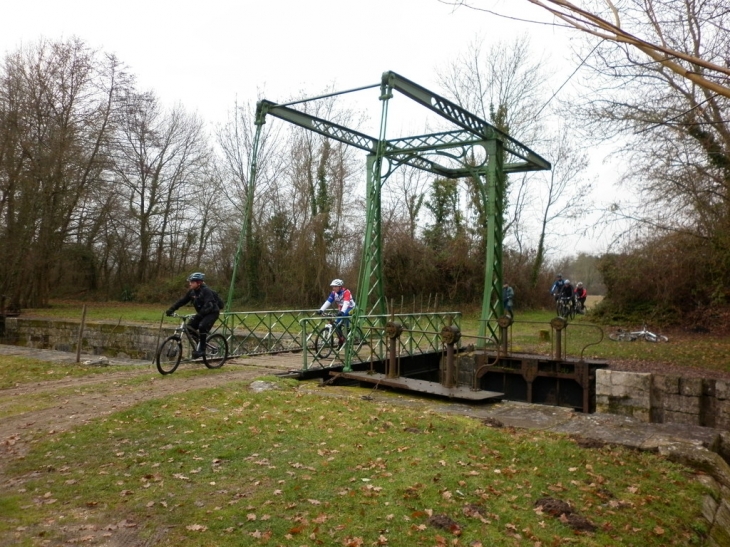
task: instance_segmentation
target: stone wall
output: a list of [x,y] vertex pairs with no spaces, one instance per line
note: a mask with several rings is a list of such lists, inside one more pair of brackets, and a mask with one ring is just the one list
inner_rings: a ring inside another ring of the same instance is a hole
[[[151,360],[154,356],[159,340],[172,333],[174,329],[164,327],[161,333],[157,328],[98,322],[86,322],[81,342],[81,353],[121,358],[144,359]],[[70,352],[76,352],[79,339],[80,322],[36,319],[27,319],[8,317],[5,321],[5,329],[0,342],[13,345]]]
[[686,378],[675,376],[605,370],[596,371],[596,412],[631,416],[647,423],[675,423],[711,427],[719,429],[730,430],[730,382],[720,380],[696,378]]

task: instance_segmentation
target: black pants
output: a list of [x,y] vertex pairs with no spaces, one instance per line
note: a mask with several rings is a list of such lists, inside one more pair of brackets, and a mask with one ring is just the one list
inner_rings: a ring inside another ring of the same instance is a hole
[[209,314],[204,315],[196,314],[192,319],[189,324],[190,327],[197,330],[201,334],[207,334],[219,316],[219,311],[214,312]]

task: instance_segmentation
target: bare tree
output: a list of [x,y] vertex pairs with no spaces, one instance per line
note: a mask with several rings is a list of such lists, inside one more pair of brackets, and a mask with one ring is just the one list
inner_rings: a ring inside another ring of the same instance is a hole
[[[257,157],[253,207],[249,214],[242,273],[245,297],[274,299],[283,295],[291,301],[292,293],[306,300],[318,295],[334,273],[353,266],[359,210],[351,202],[360,169],[353,149],[344,144],[280,121],[269,115],[261,129]],[[224,180],[229,181],[229,197],[236,208],[242,212],[250,182],[249,175],[255,131],[252,107],[237,108],[237,114],[218,130],[218,143],[223,155],[221,173]],[[342,124],[353,123],[354,113],[339,107],[335,98],[304,102],[300,108],[315,116]]]
[[[281,151],[281,124],[267,123],[261,129],[257,151],[255,181],[250,180],[256,134],[255,106],[249,103],[241,104],[236,103],[226,122],[216,129],[216,140],[222,158],[218,161],[223,195],[232,209],[228,215],[228,243],[222,242],[222,247],[228,251],[222,254],[231,262],[227,267],[230,279],[233,275],[234,264],[240,244],[244,252],[242,268],[236,275],[242,276],[245,281],[245,296],[253,296],[260,288],[258,264],[260,260],[255,251],[254,237],[262,218],[266,218],[271,212],[273,203],[279,202],[279,191],[277,182],[285,168],[285,159]],[[248,210],[247,198],[249,190],[253,193],[254,201]],[[247,241],[238,242],[243,230]],[[255,184],[256,188],[250,188],[249,184]],[[243,227],[244,218],[247,225]]]
[[[568,235],[570,230],[569,223],[578,219],[586,213],[590,205],[584,198],[590,193],[591,184],[584,181],[584,174],[588,164],[587,156],[570,138],[567,131],[563,130],[558,132],[550,142],[546,155],[553,167],[549,173],[536,175],[531,182],[539,186],[540,190],[537,194],[536,202],[539,219],[537,228],[538,238],[535,257],[532,267],[530,281],[532,288],[536,287],[546,260],[547,243],[551,232],[558,237]],[[560,225],[558,229],[553,226]]]
[[[610,220],[629,221],[629,232],[621,233],[641,245],[642,241],[671,233],[686,235],[708,249],[708,256],[721,257],[711,268],[717,278],[710,283],[722,285],[729,269],[730,253],[730,121],[727,117],[730,99],[706,86],[667,68],[664,63],[648,63],[632,48],[608,42],[598,45],[587,66],[589,71],[583,84],[591,88],[590,99],[578,102],[571,110],[582,126],[594,135],[620,138],[623,144],[618,153],[624,160],[623,191],[606,212]],[[635,28],[641,28],[644,36],[652,36],[688,57],[699,57],[723,64],[730,55],[729,13],[724,2],[681,0],[667,2],[652,0],[640,3],[633,0],[622,7]],[[697,65],[693,68],[700,74],[706,74],[705,66]]]
[[[536,284],[550,246],[560,244],[559,235],[566,235],[560,228],[584,212],[581,203],[576,204],[570,198],[577,194],[585,194],[590,187],[581,181],[587,165],[586,157],[577,152],[565,127],[558,131],[551,130],[546,119],[551,113],[544,108],[549,98],[546,83],[546,68],[532,51],[528,39],[523,36],[506,43],[498,43],[484,53],[480,42],[473,42],[440,79],[452,98],[464,107],[478,113],[501,129],[530,145],[538,144],[549,151],[547,155],[553,163],[553,171],[548,174],[538,173],[510,176],[505,195],[504,231],[506,244],[517,248],[519,252],[532,257],[530,283]],[[469,181],[470,206],[476,213],[471,217],[476,221],[475,234],[486,221],[476,181]]]
[[0,69],[0,243],[2,291],[11,295],[17,305],[45,305],[48,301],[51,285],[58,272],[67,245],[72,239],[83,240],[82,231],[99,229],[98,217],[104,209],[103,187],[106,183],[104,174],[109,164],[108,154],[116,97],[119,89],[129,83],[118,61],[113,57],[102,57],[77,38],[62,42],[40,41],[7,56]]
[[[427,173],[418,169],[407,166],[403,166],[392,174],[388,184],[383,187],[384,193],[382,211],[384,225],[387,226],[396,224],[405,226],[407,234],[412,241],[416,240],[419,217],[422,211],[427,188],[429,182]],[[383,237],[387,239],[387,230]]]
[[115,159],[114,174],[128,207],[129,229],[136,234],[138,245],[132,252],[131,260],[136,266],[134,271],[129,273],[138,281],[146,281],[164,273],[170,273],[179,253],[187,253],[194,242],[190,237],[191,224],[196,222],[193,205],[197,186],[204,184],[210,153],[202,121],[178,106],[166,112],[152,93],[132,93],[125,96],[123,117],[120,121],[120,136]]
[[545,101],[545,83],[546,75],[541,58],[532,49],[527,35],[521,35],[510,41],[497,42],[485,51],[483,39],[475,39],[467,45],[463,53],[443,71],[438,76],[439,83],[459,105],[500,127],[514,137],[526,143],[534,144],[539,136],[543,126],[535,116]]
[[[690,1],[671,2],[664,0],[632,1],[620,6],[610,0],[600,2],[608,12],[606,16],[598,13],[596,3],[592,2],[593,9],[585,9],[565,0],[527,0],[545,9],[571,26],[596,37],[632,47],[640,51],[669,71],[709,91],[730,98],[730,88],[727,84],[730,73],[726,60],[721,59],[715,60],[715,52],[689,51],[684,47],[688,42],[700,43],[703,30],[725,34],[729,31],[722,20],[727,17],[727,3],[723,1],[696,2]],[[681,21],[686,21],[689,34],[676,41],[677,35],[671,32],[672,28],[681,25]],[[625,29],[622,22],[622,14],[626,14],[631,22],[637,25],[630,31]],[[684,17],[666,20],[661,14],[673,11]],[[704,12],[707,17],[695,18],[700,12]]]
[[[333,277],[348,277],[354,281],[356,269],[355,262],[361,233],[362,211],[357,205],[357,183],[364,183],[364,162],[358,159],[359,152],[351,146],[299,128],[294,128],[290,133],[289,147],[291,160],[288,166],[286,195],[291,206],[291,217],[298,230],[297,243],[294,247],[296,254],[292,257],[298,265],[300,274],[296,280],[301,294],[307,294],[310,298],[318,298],[321,291]],[[359,114],[353,110],[341,107],[336,97],[304,103],[303,109],[309,114],[349,127],[355,127],[360,121]]]
[[[696,85],[730,99],[730,88],[727,84],[730,71],[725,60],[714,58],[714,54],[703,51],[689,52],[663,33],[666,29],[676,23],[692,19],[695,12],[702,11],[709,15],[685,39],[692,41],[700,41],[700,26],[711,32],[728,33],[728,28],[722,20],[727,16],[726,2],[722,0],[712,0],[705,2],[674,2],[670,0],[631,0],[619,3],[609,0],[586,0],[580,4],[562,0],[526,0],[544,9],[569,26],[590,35],[638,50],[666,69]],[[445,3],[501,15],[497,12],[483,8],[484,3],[477,0],[441,0]],[[665,19],[660,15],[673,7],[679,12],[688,7],[687,15],[680,19]],[[635,18],[636,11],[649,16],[653,27],[647,27]]]

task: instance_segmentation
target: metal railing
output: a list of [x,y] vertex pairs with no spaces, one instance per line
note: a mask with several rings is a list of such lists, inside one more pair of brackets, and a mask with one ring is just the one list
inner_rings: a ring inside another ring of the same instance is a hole
[[[557,317],[549,322],[531,321],[513,321],[506,327],[500,326],[498,320],[494,321],[494,331],[500,333],[497,350],[501,353],[508,354],[516,352],[523,353],[532,353],[538,355],[548,355],[555,359],[565,359],[570,355],[579,355],[579,359],[583,360],[587,349],[602,342],[604,338],[603,329],[597,325],[571,322],[561,318]],[[525,325],[532,325],[537,327],[538,339],[534,339],[534,335],[521,334],[513,337],[513,328],[514,324]],[[588,331],[596,333],[591,337],[582,334],[583,341],[578,343],[579,331]],[[539,338],[539,333],[544,333],[544,338]],[[469,338],[468,334],[463,337]]]
[[302,333],[299,321],[314,314],[316,310],[269,310],[267,311],[233,312],[221,313],[215,331],[225,335],[229,345],[229,356],[234,357],[302,351]]
[[[352,321],[345,345],[325,357],[319,354],[313,343],[320,325],[314,322],[322,318],[310,318],[301,320],[304,340],[308,340],[307,346],[309,350],[303,354],[303,370],[315,368],[325,368],[351,365],[385,360],[388,355],[388,348],[386,330],[389,324],[398,323],[403,329],[398,350],[401,357],[441,351],[442,347],[440,332],[444,325],[458,325],[461,317],[460,312],[434,312],[432,313],[414,313],[360,316],[357,326]],[[353,337],[352,332],[363,333],[361,337]]]
[[[403,357],[443,350],[439,333],[444,325],[460,326],[461,312],[404,313],[400,314],[360,316],[357,326],[350,317],[346,344],[323,357],[314,349],[317,335],[330,319],[316,315],[317,309],[304,310],[275,310],[221,313],[219,320],[212,332],[224,334],[228,342],[231,358],[256,355],[303,352],[302,369],[339,367],[346,363],[348,350],[351,364],[382,360],[387,357],[386,325],[391,321],[403,325],[399,354]],[[354,340],[353,333],[362,334],[358,340]]]

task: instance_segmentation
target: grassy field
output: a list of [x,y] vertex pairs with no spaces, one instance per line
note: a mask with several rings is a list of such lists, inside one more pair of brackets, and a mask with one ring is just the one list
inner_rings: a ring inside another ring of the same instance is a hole
[[5,462],[0,500],[0,544],[21,546],[106,543],[124,533],[127,544],[205,546],[448,546],[656,546],[701,544],[705,531],[700,512],[703,489],[688,470],[651,454],[615,447],[583,449],[567,437],[535,431],[491,428],[477,420],[382,402],[370,402],[345,389],[336,396],[319,395],[315,387],[267,377],[281,389],[256,393],[245,383],[227,385],[226,389],[198,390],[143,403],[60,434],[51,429],[22,459]]
[[[694,478],[694,472],[652,454],[616,447],[583,448],[571,438],[543,432],[490,427],[475,418],[439,414],[433,407],[401,404],[388,394],[374,402],[356,388],[328,388],[271,377],[263,379],[279,387],[275,391],[253,392],[249,382],[228,383],[225,389],[195,389],[195,382],[227,371],[191,370],[163,378],[150,369],[81,367],[6,356],[0,357],[0,419],[32,421],[32,411],[56,408],[92,395],[115,396],[122,390],[132,398],[136,386],[179,381],[185,392],[136,403],[127,410],[81,423],[62,433],[51,426],[33,434],[23,458],[5,459],[0,465],[0,545],[127,544],[206,546],[435,546],[635,546],[702,545],[707,526],[701,515],[703,488]],[[611,356],[682,360],[682,352],[697,351],[697,339],[689,344],[673,335],[669,344],[602,342],[585,350],[590,356]],[[160,322],[160,306],[87,304],[87,319],[129,322]],[[547,312],[520,314],[512,332],[513,349],[549,349],[549,343],[539,343],[539,333],[553,316]],[[571,348],[583,348],[601,333],[582,316],[568,334]],[[80,319],[81,305],[66,301],[49,310],[28,310],[27,315]],[[467,316],[462,323],[464,333],[476,333],[479,320]],[[11,392],[33,384],[38,387],[32,396]],[[727,341],[715,340],[717,354],[728,351]],[[87,383],[79,390],[72,382],[83,379]]]

